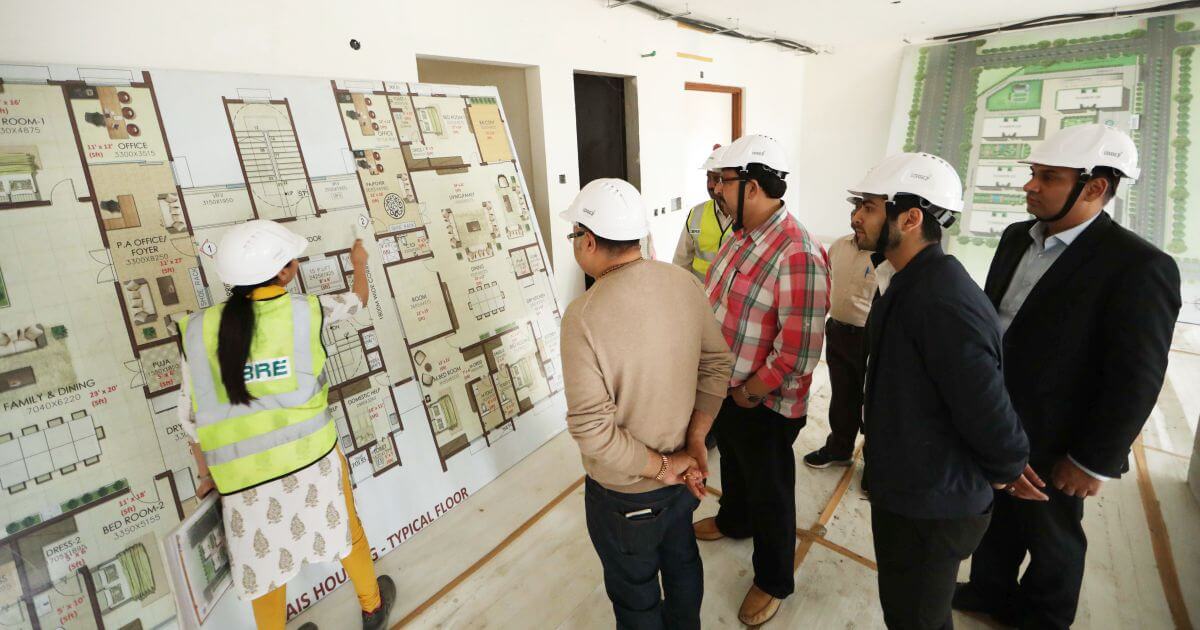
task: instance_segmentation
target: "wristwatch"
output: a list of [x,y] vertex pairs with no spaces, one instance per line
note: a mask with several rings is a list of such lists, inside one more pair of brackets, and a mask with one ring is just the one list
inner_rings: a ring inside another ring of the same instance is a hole
[[748,400],[753,403],[760,403],[765,397],[765,395],[756,395],[750,394],[747,388],[745,382],[739,387],[740,391],[744,397]]

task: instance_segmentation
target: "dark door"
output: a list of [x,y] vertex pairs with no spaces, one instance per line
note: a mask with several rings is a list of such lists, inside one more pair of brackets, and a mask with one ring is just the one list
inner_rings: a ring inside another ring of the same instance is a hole
[[625,107],[625,83],[624,78],[575,73],[574,79],[580,187],[596,179],[606,177],[628,179],[627,162]]
[[[574,81],[580,188],[598,178],[617,178],[628,180],[625,106],[625,82],[624,78],[575,73]],[[595,279],[585,275],[585,289],[590,287]]]

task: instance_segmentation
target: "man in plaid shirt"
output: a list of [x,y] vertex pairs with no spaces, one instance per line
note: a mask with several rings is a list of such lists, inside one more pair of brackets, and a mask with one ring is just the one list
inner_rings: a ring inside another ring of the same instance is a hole
[[734,220],[734,233],[717,255],[707,277],[706,291],[735,359],[729,394],[717,420],[717,441],[721,454],[722,494],[718,516],[695,523],[697,539],[754,538],[754,582],[740,608],[739,619],[751,627],[767,622],[794,589],[793,558],[795,543],[795,457],[792,446],[806,420],[809,388],[822,351],[825,319],[829,308],[830,273],[827,252],[786,209],[782,201],[788,168],[780,145],[768,136],[748,135],[734,142],[723,155],[717,191]]

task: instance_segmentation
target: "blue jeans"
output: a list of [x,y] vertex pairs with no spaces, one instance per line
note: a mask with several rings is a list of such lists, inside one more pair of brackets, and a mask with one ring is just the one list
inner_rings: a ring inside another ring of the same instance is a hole
[[[588,532],[603,566],[606,591],[612,603],[618,628],[635,630],[648,629],[700,629],[700,608],[703,595],[703,568],[692,526],[692,513],[700,502],[682,486],[671,486],[644,493],[630,494],[608,490],[588,477],[585,486],[585,506]],[[625,514],[647,508],[651,510],[652,516],[644,520],[627,519]]]

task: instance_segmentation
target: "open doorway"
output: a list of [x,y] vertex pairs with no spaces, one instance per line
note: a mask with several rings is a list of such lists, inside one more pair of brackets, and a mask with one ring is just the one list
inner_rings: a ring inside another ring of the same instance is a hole
[[541,103],[531,102],[537,99],[539,75],[536,67],[419,56],[417,60],[418,80],[423,83],[496,87],[498,92],[521,170],[526,180],[526,188],[532,202],[543,242],[547,248],[553,247],[549,232],[550,221],[545,188],[544,165],[534,163],[531,126],[531,109],[538,112]]
[[712,150],[714,144],[727,145],[742,135],[742,88],[709,84],[686,82],[684,89],[684,107],[683,116],[685,132],[684,140],[685,160],[681,167],[685,170],[683,181],[687,183],[684,198],[685,208],[707,200],[706,191],[703,187],[704,178],[699,169]]
[[608,177],[625,179],[640,189],[636,103],[636,85],[635,78],[576,72],[574,76],[575,106],[578,150],[579,182],[581,187],[595,179]]
[[[576,72],[574,76],[574,88],[580,188],[598,178],[617,178],[624,179],[640,189],[640,179],[636,91],[636,80],[632,77],[613,76]],[[593,278],[585,275],[585,289],[591,286]]]

